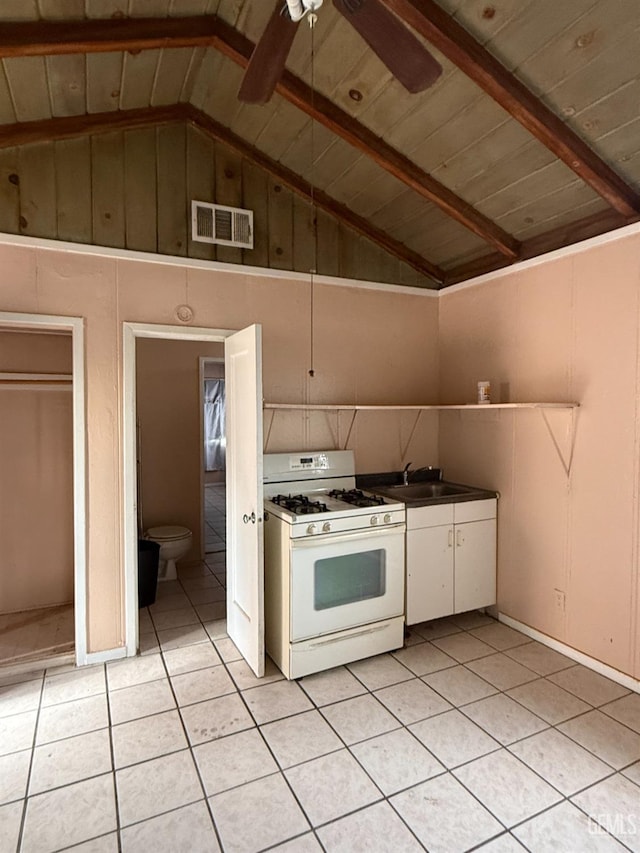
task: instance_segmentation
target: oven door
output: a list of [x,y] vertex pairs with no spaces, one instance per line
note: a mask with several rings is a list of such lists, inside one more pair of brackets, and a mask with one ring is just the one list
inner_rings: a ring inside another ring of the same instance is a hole
[[403,524],[381,530],[317,536],[291,542],[291,638],[293,642],[402,615],[404,611],[404,554],[405,528]]

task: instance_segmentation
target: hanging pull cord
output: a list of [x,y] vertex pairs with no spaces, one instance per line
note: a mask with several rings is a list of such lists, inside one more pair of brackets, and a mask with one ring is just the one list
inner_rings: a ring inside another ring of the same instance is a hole
[[[313,230],[314,254],[313,267],[310,271],[310,367],[307,373],[311,379],[315,376],[314,363],[314,276],[316,272],[318,251],[317,232],[317,214],[315,204],[314,162],[315,158],[315,121],[311,118],[311,157],[310,180],[310,200]],[[310,12],[308,16],[309,25],[311,30],[311,99],[312,113],[314,109],[315,83],[314,77],[315,61],[315,46],[314,42],[315,26],[317,19],[315,12]]]

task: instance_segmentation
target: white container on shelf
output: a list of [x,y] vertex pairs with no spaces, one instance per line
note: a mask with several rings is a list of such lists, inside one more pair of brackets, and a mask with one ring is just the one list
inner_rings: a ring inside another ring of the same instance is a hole
[[480,381],[477,383],[478,395],[477,400],[479,404],[490,404],[491,400],[491,385],[490,381]]

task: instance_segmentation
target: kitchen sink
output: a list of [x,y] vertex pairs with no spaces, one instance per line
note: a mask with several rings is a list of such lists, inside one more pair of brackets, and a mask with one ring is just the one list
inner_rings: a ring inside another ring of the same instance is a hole
[[496,495],[479,488],[443,481],[420,481],[405,485],[401,484],[377,486],[370,487],[371,490],[383,496],[404,502],[408,505],[412,504],[424,505],[432,503],[443,503],[477,499]]
[[417,499],[432,498],[465,494],[476,490],[472,488],[446,482],[437,481],[433,482],[421,482],[385,487],[399,499]]

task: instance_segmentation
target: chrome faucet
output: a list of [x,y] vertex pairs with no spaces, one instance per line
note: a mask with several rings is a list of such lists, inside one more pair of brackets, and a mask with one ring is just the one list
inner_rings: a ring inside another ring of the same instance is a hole
[[408,462],[405,466],[403,470],[403,485],[406,486],[409,484],[409,471],[410,467],[412,464],[412,462]]

